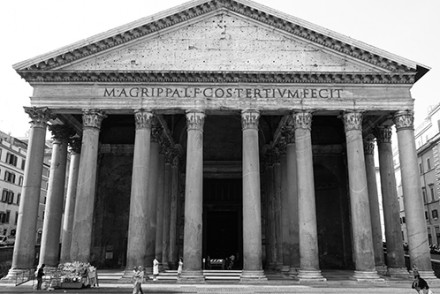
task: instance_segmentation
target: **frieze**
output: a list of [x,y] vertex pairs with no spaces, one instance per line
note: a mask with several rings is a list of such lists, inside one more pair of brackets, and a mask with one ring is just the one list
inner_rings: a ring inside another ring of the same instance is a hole
[[387,126],[382,126],[375,128],[374,133],[378,143],[391,143],[392,133],[391,127]]
[[47,123],[50,119],[54,118],[54,116],[51,112],[49,108],[45,107],[37,108],[39,107],[24,107],[25,112],[30,116],[31,120],[32,127],[37,127],[46,128],[47,124]]
[[344,126],[345,128],[345,132],[351,131],[355,130],[360,131],[362,130],[362,113],[358,112],[345,112],[343,115]]
[[134,112],[136,128],[137,130],[140,129],[151,128],[151,123],[153,116],[154,115],[150,112],[143,110],[138,110]]
[[181,11],[136,27],[128,29],[110,37],[87,44],[79,48],[71,49],[58,55],[31,65],[26,70],[49,70],[80,59],[109,49],[134,40],[141,37],[149,35],[171,26],[182,23],[186,23],[190,20],[204,14],[223,8],[223,7],[236,13],[284,31],[301,38],[363,61],[386,69],[392,71],[415,71],[415,70],[366,50],[338,40],[328,35],[326,35],[266,12],[243,4],[232,0],[214,0],[202,3]]
[[241,115],[242,127],[243,130],[250,129],[258,129],[258,124],[260,115],[258,110],[243,110]]
[[312,113],[310,112],[299,112],[293,114],[293,119],[294,129],[305,129],[310,131],[311,130],[312,118]]
[[106,116],[103,111],[99,110],[84,110],[83,113],[83,128],[93,128],[100,129],[102,121]]
[[19,71],[20,76],[28,82],[37,83],[41,82],[58,83],[68,82],[71,83],[95,83],[99,82],[106,83],[208,83],[257,83],[300,84],[308,83],[319,84],[413,84],[415,81],[415,73],[405,73],[401,72],[391,73],[367,73],[323,72],[236,72],[232,71],[226,72],[203,72],[181,71]]
[[414,115],[413,111],[399,111],[397,112],[396,112],[393,119],[396,127],[397,132],[398,131],[407,129],[411,130],[414,130]]

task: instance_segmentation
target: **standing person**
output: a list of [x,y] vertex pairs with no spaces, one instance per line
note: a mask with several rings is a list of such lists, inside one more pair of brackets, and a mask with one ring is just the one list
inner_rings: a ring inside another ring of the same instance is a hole
[[179,258],[178,271],[177,269],[178,276],[180,276],[182,272],[183,266],[183,262],[182,258]]
[[136,269],[135,267],[134,270],[134,277],[133,275],[134,283],[133,294],[139,294],[139,293],[143,294],[142,285],[142,284],[144,277],[144,271],[142,266],[140,266]]
[[41,290],[43,275],[44,277],[44,270],[45,264],[42,264],[37,270],[37,290]]
[[418,294],[432,294],[432,292],[429,288],[428,284],[427,283],[424,279],[420,277],[418,270],[416,266],[413,266],[413,268],[414,280],[412,284],[412,288],[416,290]]
[[158,260],[155,258],[153,261],[153,281],[156,281],[157,279],[158,274],[159,276],[159,264],[160,264]]

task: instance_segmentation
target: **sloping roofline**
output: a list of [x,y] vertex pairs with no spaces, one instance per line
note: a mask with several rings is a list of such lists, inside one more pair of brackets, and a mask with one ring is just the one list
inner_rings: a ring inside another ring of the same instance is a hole
[[211,11],[224,8],[234,11],[273,26],[310,41],[384,68],[394,72],[415,72],[415,82],[431,69],[421,64],[399,56],[344,35],[268,7],[250,0],[194,0],[137,20],[55,50],[12,65],[16,71],[41,70],[50,70],[71,62],[111,48],[144,36]]

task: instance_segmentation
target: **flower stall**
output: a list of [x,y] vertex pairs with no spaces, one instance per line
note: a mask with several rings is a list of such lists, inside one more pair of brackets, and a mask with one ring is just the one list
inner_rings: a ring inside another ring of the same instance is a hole
[[73,288],[77,289],[84,287],[89,287],[95,284],[97,280],[96,277],[96,268],[92,266],[88,263],[78,262],[60,264],[59,269],[61,273],[61,288],[66,288],[64,289]]

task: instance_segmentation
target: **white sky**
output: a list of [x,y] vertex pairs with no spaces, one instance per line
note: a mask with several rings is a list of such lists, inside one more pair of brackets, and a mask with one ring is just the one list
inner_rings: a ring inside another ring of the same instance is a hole
[[[23,110],[23,106],[29,106],[32,89],[12,68],[14,64],[130,22],[186,2],[182,0],[153,1],[149,0],[78,0],[74,1],[60,0],[7,0],[0,2],[0,28],[3,39],[0,60],[0,129],[17,137],[25,136],[29,128],[28,117]],[[438,87],[440,80],[440,1],[435,0],[272,0],[255,0],[272,8],[305,20],[430,67],[430,71],[413,86],[412,95],[415,99],[416,125],[422,122],[429,106],[440,102]]]

